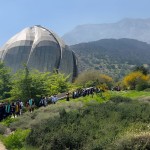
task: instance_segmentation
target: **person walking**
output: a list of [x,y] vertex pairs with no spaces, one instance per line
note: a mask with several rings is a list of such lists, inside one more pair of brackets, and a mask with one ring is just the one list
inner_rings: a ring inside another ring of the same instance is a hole
[[15,118],[15,107],[16,107],[14,102],[12,102],[11,107],[11,112],[13,117]]
[[31,99],[33,98],[29,99],[29,110],[32,114],[32,111],[33,99]]
[[66,94],[66,101],[69,101],[70,100],[69,93],[68,91]]

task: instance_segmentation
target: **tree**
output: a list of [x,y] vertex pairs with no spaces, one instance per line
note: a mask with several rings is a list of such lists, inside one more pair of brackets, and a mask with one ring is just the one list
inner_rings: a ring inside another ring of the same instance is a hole
[[9,92],[11,88],[11,79],[10,70],[3,64],[5,63],[0,62],[0,99],[4,99],[10,97]]
[[31,90],[32,78],[30,77],[29,70],[27,66],[28,65],[24,65],[24,74],[25,74],[22,81],[21,86],[22,91],[24,96],[24,98],[28,98],[31,97]]
[[68,82],[69,78],[69,76],[65,76],[64,74],[58,73],[52,73],[48,78],[45,83],[46,91],[47,95],[52,95],[58,93],[60,93],[68,91],[69,87],[70,87],[70,83]]
[[65,74],[45,72],[40,72],[37,70],[33,70],[29,71],[27,66],[25,66],[23,70],[18,71],[13,77],[13,86],[11,92],[10,92],[13,97],[13,98],[17,99],[20,98],[25,101],[28,100],[31,96],[31,98],[35,98],[40,96],[43,95],[43,96],[55,94],[62,92],[64,92],[68,90],[70,84],[67,81],[69,77],[65,77]]
[[113,80],[112,78],[106,75],[102,74],[100,74],[100,72],[96,70],[88,70],[90,71],[86,71],[80,74],[79,75],[75,81],[75,84],[80,85],[84,87],[97,86],[105,86],[107,88],[111,88],[111,87]]
[[11,96],[12,96],[14,97],[12,98],[25,100],[31,97],[31,86],[32,80],[30,76],[29,70],[27,66],[28,65],[24,65],[24,69],[23,70],[19,70],[16,74],[13,75],[12,81],[13,87],[12,85],[12,90],[10,92]]
[[134,70],[135,72],[139,71],[145,75],[148,75],[149,71],[148,69],[143,66],[136,66]]
[[135,71],[137,72],[132,72],[126,76],[124,77],[123,82],[126,87],[133,90],[137,88],[136,87],[140,85],[140,83],[143,87],[143,83],[144,84],[146,88],[146,84],[147,85],[149,80],[149,76],[147,75],[145,75],[139,71]]

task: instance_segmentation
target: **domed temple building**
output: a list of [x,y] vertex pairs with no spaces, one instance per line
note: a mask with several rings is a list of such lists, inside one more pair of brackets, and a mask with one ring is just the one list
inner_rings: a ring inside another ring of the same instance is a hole
[[23,64],[27,64],[28,67],[32,69],[36,69],[42,72],[50,71],[51,72],[56,69],[61,73],[65,73],[66,75],[70,74],[70,78],[71,80],[75,77],[77,76],[77,63],[76,58],[74,52],[70,50],[68,46],[53,32],[41,26],[32,26],[34,27],[30,27],[26,28],[19,33],[12,37],[0,50],[0,60],[2,61],[8,66],[15,72],[19,69],[23,68]]

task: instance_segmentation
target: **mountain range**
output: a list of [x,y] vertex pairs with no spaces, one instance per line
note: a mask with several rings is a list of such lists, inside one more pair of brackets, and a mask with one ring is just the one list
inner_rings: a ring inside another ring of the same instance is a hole
[[136,66],[139,66],[144,65],[145,67],[149,67],[150,63],[150,45],[145,42],[137,41],[139,40],[129,39],[124,38],[122,39],[105,39],[92,42],[76,44],[77,45],[71,45],[70,48],[75,52],[78,59],[79,72],[81,72],[85,70],[92,69],[100,70],[101,73],[107,74],[117,79],[122,77],[130,71]]
[[62,37],[65,42],[69,45],[78,44],[78,43],[94,41],[102,39],[111,39],[109,38],[117,39],[124,38],[137,39],[137,40],[145,42],[150,43],[150,18],[146,19],[135,19],[127,18],[125,19],[124,19],[115,23],[94,24],[90,24],[80,25],[76,27],[71,31],[67,33]]

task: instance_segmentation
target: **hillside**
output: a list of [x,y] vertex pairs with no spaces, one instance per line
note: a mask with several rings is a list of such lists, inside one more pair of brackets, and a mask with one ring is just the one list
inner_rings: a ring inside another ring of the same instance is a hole
[[70,45],[77,44],[83,42],[87,42],[94,41],[102,39],[106,39],[115,38],[113,39],[128,38],[135,39],[149,43],[150,43],[150,19],[131,19],[127,18],[115,23],[96,24],[90,24],[80,25],[75,28],[71,31],[67,33],[62,37],[66,43]]
[[[13,118],[8,118],[7,120],[3,120],[0,124],[0,130],[1,134],[5,133],[6,128],[10,128],[13,133],[7,136],[3,135],[0,136],[0,140],[4,143],[7,149],[16,150],[16,149],[25,150],[64,150],[68,149],[71,150],[76,149],[81,150],[86,149],[95,150],[99,149],[114,150],[133,150],[150,149],[150,136],[149,132],[150,130],[149,125],[150,117],[149,92],[125,91],[118,92],[114,91],[108,91],[102,95],[106,97],[105,101],[99,94],[90,95],[85,97],[81,97],[77,99],[72,99],[68,102],[63,100],[62,101],[58,101],[55,105],[51,105],[37,109],[33,113],[27,112],[15,119]],[[119,96],[122,95],[123,97]]]
[[74,50],[78,58],[79,69],[79,73],[80,72],[84,70],[93,69],[99,70],[103,73],[110,75],[113,77],[119,78],[126,74],[129,71],[136,65],[148,64],[145,66],[149,66],[150,62],[150,45],[144,42],[139,41],[131,39],[117,39],[119,40],[113,39],[105,39],[101,40],[87,43],[82,43],[75,45],[70,46],[71,49]]

